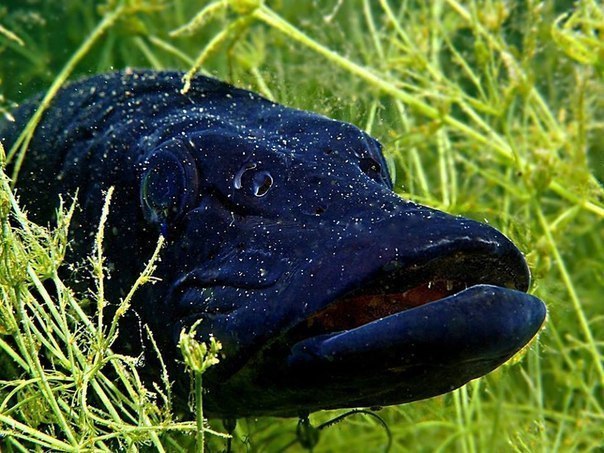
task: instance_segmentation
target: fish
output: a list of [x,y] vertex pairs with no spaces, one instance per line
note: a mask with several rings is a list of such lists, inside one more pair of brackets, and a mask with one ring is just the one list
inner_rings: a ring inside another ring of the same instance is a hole
[[[106,267],[111,271],[106,290],[110,298],[124,296],[152,254],[160,234],[166,240],[155,274],[157,283],[141,287],[132,305],[136,318],[120,330],[136,339],[141,322],[150,326],[179,395],[186,399],[188,377],[177,348],[181,330],[196,326],[196,338],[205,342],[212,336],[222,343],[220,362],[204,373],[204,412],[211,417],[292,416],[328,409],[383,406],[412,402],[449,392],[499,367],[526,346],[540,331],[547,315],[545,303],[529,293],[530,274],[524,255],[505,235],[489,225],[424,206],[396,195],[380,142],[352,124],[281,105],[252,92],[212,78],[197,75],[185,94],[180,71],[126,70],[93,76],[64,85],[52,99],[33,135],[16,184],[17,193],[33,221],[51,223],[59,195],[77,197],[79,208],[72,221],[72,240],[67,261],[83,260],[90,252],[107,190],[114,188],[105,237]],[[8,150],[39,104],[40,96],[24,103],[0,124],[0,138]]]

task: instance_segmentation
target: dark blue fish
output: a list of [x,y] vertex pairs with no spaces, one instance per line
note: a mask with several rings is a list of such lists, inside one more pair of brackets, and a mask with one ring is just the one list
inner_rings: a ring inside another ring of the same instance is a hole
[[[51,220],[59,195],[78,193],[81,209],[75,220],[71,261],[88,254],[107,188],[115,186],[106,250],[112,274],[110,290],[115,298],[128,289],[150,256],[160,231],[168,241],[157,271],[162,283],[147,286],[138,296],[134,310],[152,327],[175,377],[185,380],[175,347],[181,330],[200,319],[200,339],[212,333],[224,344],[224,360],[206,373],[206,411],[212,415],[231,417],[266,414],[288,416],[323,409],[403,403],[442,394],[495,369],[527,344],[539,330],[547,313],[541,300],[526,294],[530,277],[523,255],[504,235],[487,225],[418,205],[394,194],[380,144],[355,126],[270,102],[256,94],[208,78],[196,77],[188,94],[180,94],[182,73],[128,71],[97,76],[67,86],[58,93],[34,134],[17,187],[22,200],[38,222]],[[35,100],[15,111],[16,122],[0,125],[4,146],[9,148],[37,104]],[[137,338],[137,322],[131,321],[132,338]]]

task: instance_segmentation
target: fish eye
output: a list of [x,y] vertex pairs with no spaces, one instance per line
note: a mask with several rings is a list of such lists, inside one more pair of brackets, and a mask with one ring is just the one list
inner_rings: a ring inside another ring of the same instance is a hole
[[173,140],[159,147],[143,162],[140,189],[140,200],[145,218],[150,222],[159,226],[164,236],[170,226],[177,222],[194,204],[198,195],[198,173],[195,161],[183,143],[178,140]]
[[272,175],[266,171],[262,171],[255,174],[253,178],[253,183],[254,195],[257,197],[262,197],[268,193],[271,188],[273,184],[273,180]]
[[257,170],[258,164],[251,162],[246,162],[236,174],[233,180],[233,187],[238,190],[242,189],[245,186],[250,185],[253,195],[259,198],[264,197],[269,192],[273,185],[274,180],[270,172],[265,170]]

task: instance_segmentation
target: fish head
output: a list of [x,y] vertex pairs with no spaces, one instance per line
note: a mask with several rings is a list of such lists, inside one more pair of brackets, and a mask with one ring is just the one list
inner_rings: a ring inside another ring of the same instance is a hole
[[159,329],[175,345],[182,330],[198,322],[197,336],[206,341],[211,334],[223,344],[221,363],[208,370],[204,379],[208,392],[203,401],[210,415],[222,416],[275,415],[290,416],[322,409],[398,404],[442,394],[495,369],[519,351],[536,335],[545,320],[546,308],[540,300],[526,293],[531,278],[522,254],[509,239],[491,226],[414,203],[395,194],[380,144],[356,126],[266,102],[264,109],[167,140],[147,156],[141,166],[140,200],[146,219],[162,231],[168,240],[159,269],[166,286],[160,302],[166,315]]

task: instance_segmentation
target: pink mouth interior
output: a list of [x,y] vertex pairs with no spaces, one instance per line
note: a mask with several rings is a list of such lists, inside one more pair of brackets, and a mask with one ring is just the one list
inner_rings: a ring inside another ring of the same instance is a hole
[[353,329],[376,320],[447,297],[465,288],[465,285],[461,285],[457,282],[446,280],[437,280],[424,283],[402,292],[381,294],[372,294],[352,296],[345,296],[309,317],[306,322],[306,328],[315,335]]

